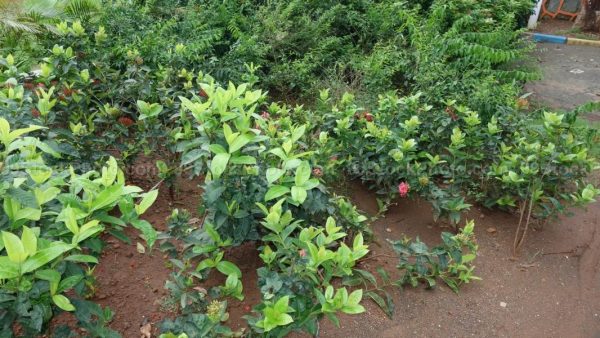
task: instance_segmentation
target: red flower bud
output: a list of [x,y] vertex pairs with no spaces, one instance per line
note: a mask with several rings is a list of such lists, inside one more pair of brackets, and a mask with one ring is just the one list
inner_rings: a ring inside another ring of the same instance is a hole
[[364,115],[365,119],[369,122],[372,122],[374,120],[374,116],[371,113],[367,112]]
[[33,117],[36,118],[40,117],[40,111],[35,108],[31,108],[31,112]]
[[118,122],[122,125],[126,127],[129,127],[134,124],[134,122],[131,118],[124,116],[120,117],[119,116]]

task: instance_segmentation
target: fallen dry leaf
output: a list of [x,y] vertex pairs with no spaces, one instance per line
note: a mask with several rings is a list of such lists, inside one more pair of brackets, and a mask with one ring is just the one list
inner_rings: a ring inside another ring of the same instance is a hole
[[141,338],[151,338],[151,335],[152,327],[150,323],[147,323],[140,328]]
[[208,294],[207,290],[205,288],[199,286],[192,288],[200,293],[205,294],[205,295]]

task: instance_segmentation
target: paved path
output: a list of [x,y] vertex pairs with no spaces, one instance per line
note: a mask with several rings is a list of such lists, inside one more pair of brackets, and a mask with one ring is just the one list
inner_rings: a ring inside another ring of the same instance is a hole
[[[596,47],[550,44],[539,44],[536,53],[543,76],[541,80],[529,83],[525,87],[525,91],[533,93],[532,97],[534,101],[555,108],[569,110],[591,101],[600,101],[600,48]],[[600,120],[600,111],[590,116],[591,120]]]

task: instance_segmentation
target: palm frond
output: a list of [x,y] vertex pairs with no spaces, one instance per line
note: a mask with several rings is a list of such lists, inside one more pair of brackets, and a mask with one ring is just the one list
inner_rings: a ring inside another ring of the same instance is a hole
[[69,16],[81,19],[87,19],[94,15],[98,13],[102,10],[102,4],[101,0],[68,0],[65,7],[65,11]]
[[18,21],[17,19],[13,19],[6,17],[0,17],[0,30],[6,30],[18,32],[24,32],[34,34],[39,33],[40,31],[38,26],[27,22]]
[[54,20],[59,19],[62,15],[63,11],[57,6],[57,2],[54,0],[26,0],[22,2],[21,8],[22,14],[28,17],[34,18],[36,20]]
[[61,11],[57,9],[55,0],[26,0],[22,1],[14,0],[0,0],[0,31],[5,32],[37,34],[45,30],[45,24],[53,23],[61,17]]

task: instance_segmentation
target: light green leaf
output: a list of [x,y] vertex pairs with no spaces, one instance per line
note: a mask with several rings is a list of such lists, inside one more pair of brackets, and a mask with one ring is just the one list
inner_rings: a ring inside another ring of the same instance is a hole
[[291,191],[288,187],[280,185],[274,185],[269,189],[265,195],[265,201],[269,201],[270,200],[275,199]]
[[236,275],[238,279],[242,277],[242,273],[240,269],[233,263],[228,261],[220,261],[217,265],[217,270],[223,274],[228,276],[231,275]]
[[211,268],[215,266],[215,261],[209,258],[208,258],[201,261],[196,268],[196,271],[200,272],[208,268]]
[[33,230],[32,230],[28,227],[24,226],[21,238],[21,241],[25,250],[25,252],[27,256],[31,256],[35,254],[37,250],[37,237]]
[[341,311],[347,314],[357,314],[365,312],[365,308],[362,305],[358,304],[356,305],[349,305],[343,306]]
[[66,261],[70,261],[84,263],[91,263],[96,264],[98,263],[98,259],[96,257],[88,255],[70,255],[65,258]]
[[223,126],[223,132],[226,140],[229,145],[232,143],[239,134],[240,133],[233,133],[233,132],[230,126],[226,123],[224,123]]
[[15,263],[22,263],[26,260],[27,256],[28,256],[22,243],[20,239],[15,235],[9,232],[2,231],[2,237],[7,254],[10,260]]
[[296,186],[293,186],[291,190],[291,193],[292,199],[300,204],[301,204],[305,201],[307,196],[307,192],[304,188]]
[[282,297],[275,303],[274,308],[277,311],[281,313],[285,313],[288,312],[289,300],[289,296],[286,296]]
[[308,162],[307,161],[303,161],[298,167],[296,170],[295,181],[296,186],[303,186],[310,178],[311,172],[311,168]]
[[215,155],[211,162],[210,167],[211,172],[214,178],[219,178],[225,170],[227,166],[228,162],[230,158],[230,154],[223,153]]
[[472,261],[476,258],[476,255],[474,254],[467,254],[462,256],[462,263],[468,263]]
[[270,184],[278,180],[279,178],[285,174],[285,170],[284,170],[277,168],[268,168],[266,172],[266,177],[269,184]]
[[162,112],[163,108],[163,106],[157,103],[154,103],[150,104],[144,101],[138,99],[137,104],[138,108],[140,112],[139,120],[143,120],[147,118],[152,118],[157,116]]
[[71,303],[68,298],[63,295],[58,294],[60,295],[56,295],[52,296],[52,299],[55,304],[60,308],[65,311],[73,311],[76,309],[75,308]]
[[253,138],[254,137],[250,134],[242,134],[238,136],[230,143],[229,144],[229,153],[231,154],[237,151],[250,142]]
[[[9,133],[10,127],[7,121],[3,119],[0,122],[3,126],[0,126],[0,140],[8,149],[8,145],[21,136],[32,131],[43,129],[47,129],[42,126],[31,125],[28,127],[15,130]],[[3,123],[6,122],[6,124]]]
[[118,166],[116,161],[114,157],[111,156],[107,162],[107,166],[103,167],[102,170],[102,175],[101,179],[102,183],[105,187],[108,187],[113,184],[117,176],[118,170]]
[[140,203],[137,205],[135,205],[135,209],[137,214],[140,215],[144,214],[147,210],[155,201],[158,195],[158,190],[153,190],[151,191],[146,193],[142,195],[142,199]]
[[0,118],[0,141],[4,142],[3,143],[9,143],[4,141],[5,136],[6,138],[10,132],[10,125],[6,119],[2,118]]
[[209,149],[214,153],[216,154],[227,153],[226,149],[222,146],[219,144],[211,144],[210,146],[209,144]]
[[100,232],[104,229],[103,226],[99,225],[99,221],[97,220],[92,220],[81,227],[78,234],[75,235],[72,240],[72,244],[77,244],[96,234]]
[[77,235],[79,232],[79,227],[77,223],[77,217],[76,217],[74,209],[69,206],[67,206],[67,207],[63,209],[59,215],[57,217],[57,221],[61,221],[64,222],[66,226],[73,234]]
[[299,127],[294,129],[292,133],[292,142],[296,142],[302,137],[305,132],[306,128],[306,125],[303,125]]
[[314,178],[312,178],[307,181],[306,182],[303,186],[304,189],[309,190],[310,190],[316,187],[320,184],[319,180]]
[[360,303],[362,299],[363,290],[359,289],[354,291],[349,295],[347,303],[349,305],[355,305]]
[[256,158],[255,158],[251,156],[243,155],[245,156],[239,156],[231,158],[231,162],[232,164],[247,165],[252,165],[256,164]]
[[91,205],[90,212],[96,211],[108,206],[114,203],[120,199],[123,194],[123,186],[119,184],[107,188],[98,194],[94,199]]
[[34,182],[41,185],[51,177],[52,173],[53,172],[51,168],[45,167],[41,167],[39,168],[27,169],[26,171],[30,176]]
[[55,187],[49,187],[48,189],[42,190],[38,188],[34,188],[34,193],[37,202],[40,206],[54,199],[61,192],[59,188]]
[[41,215],[41,210],[39,209],[31,208],[27,207],[25,208],[20,209],[14,214],[15,221],[26,219],[28,220],[32,220],[36,221],[40,219]]
[[39,270],[35,272],[35,276],[36,278],[50,282],[53,282],[57,284],[59,283],[61,278],[61,274],[57,271],[52,269],[45,269],[43,270]]
[[287,159],[287,155],[284,153],[283,149],[279,148],[276,148],[269,151],[269,152],[277,156],[282,160],[286,160]]
[[212,240],[212,241],[216,243],[220,243],[221,241],[221,237],[211,224],[206,224],[204,227],[204,229],[209,236]]
[[12,262],[9,258],[9,257],[4,256],[0,256],[0,279],[11,279],[15,278],[19,276],[19,265],[16,263]]
[[158,235],[156,231],[148,221],[142,220],[137,219],[130,222],[134,227],[142,232],[143,237],[147,243],[148,247],[150,247],[151,248],[156,240]]
[[28,258],[22,265],[22,272],[23,274],[31,272],[48,263],[55,259],[64,253],[74,248],[74,246],[61,242],[54,242],[48,247],[44,249],[37,251],[36,254]]

